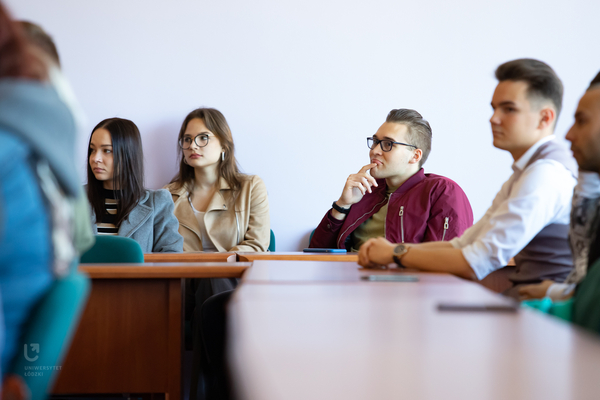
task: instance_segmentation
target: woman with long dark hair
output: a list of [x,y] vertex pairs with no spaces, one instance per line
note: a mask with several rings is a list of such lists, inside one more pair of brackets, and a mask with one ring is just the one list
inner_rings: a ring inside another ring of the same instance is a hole
[[89,142],[87,175],[88,179],[87,192],[93,213],[94,229],[98,235],[117,235],[132,238],[138,242],[145,253],[154,252],[182,252],[183,239],[178,232],[178,223],[173,213],[173,202],[167,190],[149,190],[144,188],[143,152],[140,133],[137,127],[132,121],[119,118],[110,118],[102,121],[93,129]]

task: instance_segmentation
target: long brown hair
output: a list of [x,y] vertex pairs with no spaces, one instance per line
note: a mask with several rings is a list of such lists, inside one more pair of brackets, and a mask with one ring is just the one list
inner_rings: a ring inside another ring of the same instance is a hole
[[38,51],[27,41],[20,25],[12,20],[4,5],[0,3],[0,78],[20,78],[41,81],[46,79],[48,74],[46,65]]
[[[117,228],[124,221],[145,193],[144,182],[143,152],[140,132],[135,124],[130,120],[119,118],[111,118],[100,121],[92,131],[89,142],[90,144],[93,133],[99,129],[106,129],[111,136],[113,155],[113,173],[114,193],[119,204],[117,208],[116,223]],[[95,213],[97,222],[101,220],[101,216],[105,213],[105,203],[103,182],[97,180],[90,166],[89,159],[92,150],[88,143],[87,176],[88,180],[87,193],[89,201]]]
[[[224,178],[234,193],[233,199],[241,187],[241,183],[245,176],[240,173],[234,152],[234,144],[230,128],[225,118],[221,112],[212,108],[199,108],[189,113],[184,120],[179,133],[178,140],[178,144],[182,140],[188,124],[193,119],[197,118],[202,119],[208,130],[215,134],[224,150],[224,160],[220,160],[218,168],[219,177]],[[170,183],[175,183],[178,190],[186,184],[191,192],[195,176],[194,168],[184,162],[185,159],[182,148],[178,146],[179,166],[179,172]]]

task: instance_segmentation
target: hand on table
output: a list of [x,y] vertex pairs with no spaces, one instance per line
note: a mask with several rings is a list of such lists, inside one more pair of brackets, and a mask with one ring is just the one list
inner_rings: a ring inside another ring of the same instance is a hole
[[519,296],[520,300],[536,299],[540,299],[545,297],[548,289],[554,282],[550,280],[545,280],[540,283],[522,286],[519,290]]
[[377,268],[394,262],[393,257],[393,251],[396,246],[397,245],[390,242],[386,239],[382,237],[369,239],[360,247],[358,257],[358,263],[365,268]]

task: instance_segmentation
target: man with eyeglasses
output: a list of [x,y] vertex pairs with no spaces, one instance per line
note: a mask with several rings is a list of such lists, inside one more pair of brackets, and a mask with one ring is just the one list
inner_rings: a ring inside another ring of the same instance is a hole
[[384,237],[392,242],[405,243],[417,243],[429,241],[446,241],[458,236],[473,223],[472,209],[466,195],[458,184],[447,178],[432,174],[425,174],[422,167],[431,151],[432,132],[430,125],[417,111],[408,109],[394,109],[388,114],[386,121],[372,137],[367,138],[371,163],[362,167],[358,173],[349,176],[340,197],[332,206],[316,229],[309,246],[313,248],[337,248],[357,251],[369,238]]
[[493,114],[490,119],[494,146],[509,152],[514,159],[512,175],[502,187],[485,215],[462,235],[448,243],[439,242],[406,246],[398,242],[374,239],[367,242],[360,248],[359,263],[365,267],[374,267],[394,262],[401,266],[430,271],[447,272],[469,279],[482,279],[492,272],[505,266],[513,256],[517,267],[509,276],[511,286],[503,294],[519,299],[519,291],[524,286],[548,280],[562,282],[572,269],[572,255],[567,241],[573,188],[576,183],[577,165],[567,148],[556,141],[553,132],[562,104],[563,84],[551,67],[541,61],[530,59],[520,59],[501,64],[495,72],[499,82],[492,97]]

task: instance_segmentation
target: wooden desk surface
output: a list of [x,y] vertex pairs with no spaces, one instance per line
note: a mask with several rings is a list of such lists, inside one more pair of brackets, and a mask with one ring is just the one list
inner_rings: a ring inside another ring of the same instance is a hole
[[132,264],[79,264],[79,271],[87,273],[93,279],[119,279],[174,278],[214,278],[218,277],[227,278],[237,278],[241,277],[245,270],[250,267],[253,263],[241,262],[184,262],[180,263],[154,263]]
[[357,253],[315,253],[293,252],[237,252],[238,261],[270,260],[291,260],[314,261],[351,261],[356,262],[358,261],[358,257]]
[[231,252],[227,253],[211,252],[186,252],[182,253],[148,253],[144,254],[144,260],[146,263],[169,262],[232,262],[236,262],[236,254]]
[[363,269],[356,262],[330,261],[264,260],[255,260],[248,271],[243,275],[243,282],[252,283],[292,283],[339,282],[360,282],[362,277],[372,275],[405,275],[416,276],[419,281],[428,283],[435,282],[456,283],[462,280],[448,274],[428,273],[394,268],[386,270]]
[[353,284],[326,283],[294,285],[243,283],[234,296],[230,305],[232,364],[241,399],[412,399],[587,399],[600,397],[600,381],[596,378],[600,365],[600,340],[563,322],[530,310],[520,310],[516,313],[482,312],[439,312],[436,307],[440,302],[493,303],[507,301],[477,284],[452,278],[453,282],[386,283],[360,282]]

